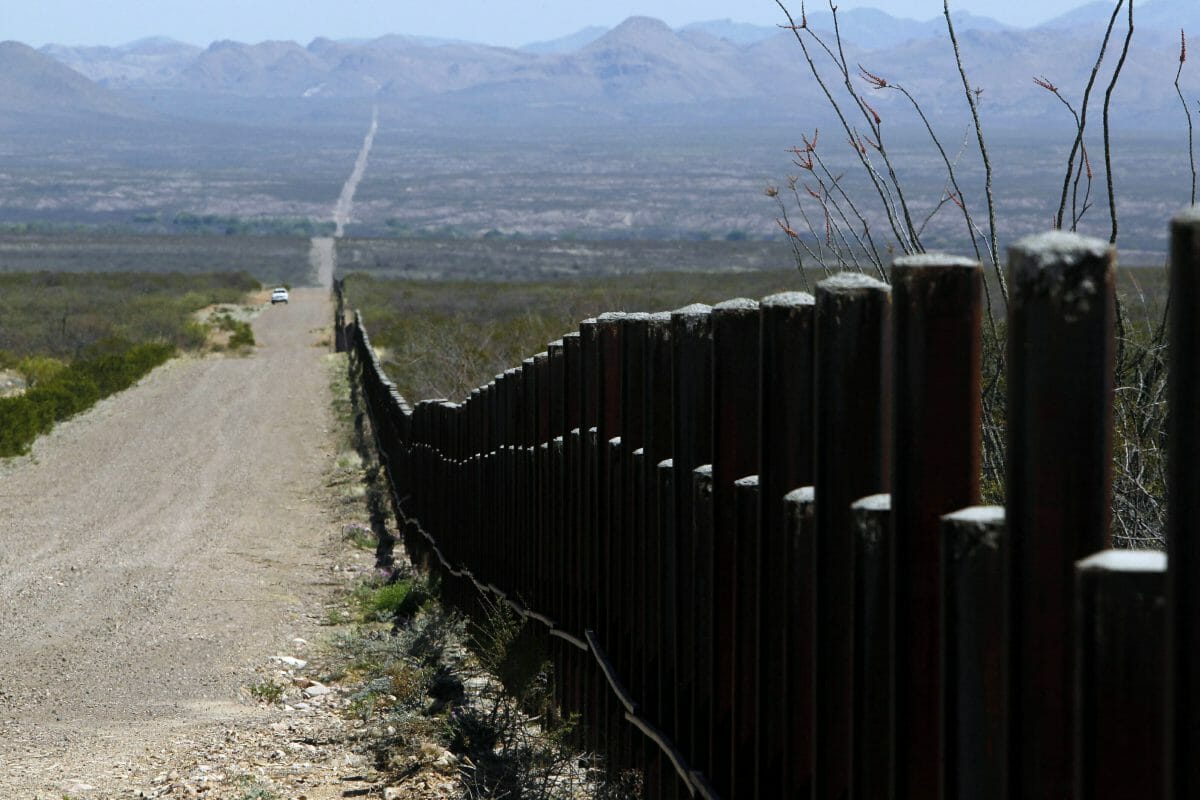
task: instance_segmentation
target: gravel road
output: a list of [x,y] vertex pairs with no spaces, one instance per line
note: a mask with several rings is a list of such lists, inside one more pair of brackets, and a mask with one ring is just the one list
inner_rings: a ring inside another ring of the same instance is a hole
[[252,355],[177,359],[35,443],[32,456],[0,463],[0,798],[76,797],[72,787],[117,786],[140,760],[211,726],[226,727],[264,712],[244,698],[255,667],[271,654],[287,652],[294,638],[313,635],[322,591],[322,548],[329,540],[332,523],[324,483],[332,457],[327,330],[332,314],[326,289],[297,289],[290,304],[265,309],[253,326],[259,344]]

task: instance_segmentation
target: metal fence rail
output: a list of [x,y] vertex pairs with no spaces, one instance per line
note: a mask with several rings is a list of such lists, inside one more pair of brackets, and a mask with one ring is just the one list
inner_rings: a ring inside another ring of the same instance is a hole
[[[978,263],[932,255],[896,260],[890,286],[861,276],[836,276],[817,285],[816,296],[794,293],[654,314],[602,314],[471,394],[462,404],[430,399],[410,408],[380,367],[361,317],[337,323],[352,359],[410,553],[440,574],[449,600],[469,607],[488,594],[536,624],[554,661],[557,701],[584,719],[584,738],[616,767],[641,769],[647,798],[1098,798],[1140,796],[1196,797],[1200,716],[1199,545],[1187,529],[1200,493],[1200,427],[1178,411],[1198,404],[1200,213],[1174,221],[1172,324],[1172,487],[1171,559],[1095,557],[1110,547],[1115,253],[1104,243],[1061,232],[1029,238],[1010,249],[1007,508],[979,508],[982,276]],[[1168,683],[1174,724],[1167,729]]]

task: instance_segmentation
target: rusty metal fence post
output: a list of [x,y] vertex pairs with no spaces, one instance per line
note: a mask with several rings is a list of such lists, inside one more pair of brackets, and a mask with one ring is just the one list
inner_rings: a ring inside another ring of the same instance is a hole
[[815,773],[813,738],[815,724],[816,553],[815,486],[805,486],[791,491],[784,497],[785,540],[787,551],[787,591],[785,595],[788,631],[784,661],[786,670],[782,680],[785,687],[784,696],[788,710],[785,733],[786,751],[796,756],[785,764],[784,782],[788,791],[782,796],[807,798],[812,796]]
[[890,635],[894,603],[890,568],[896,546],[892,494],[875,494],[856,501],[851,506],[854,559],[853,617],[854,637],[852,683],[852,770],[851,797],[888,797],[891,772],[891,720],[894,701],[891,671],[894,644]]
[[[713,762],[707,734],[715,728],[712,716],[715,710],[712,698],[712,684],[713,628],[713,586],[711,582],[715,544],[714,501],[714,471],[712,465],[706,463],[693,470],[691,510],[696,557],[696,584],[695,598],[697,681],[692,702],[696,731],[694,742],[696,749],[691,762],[697,767],[707,771],[711,769]],[[722,643],[732,650],[732,642]]]
[[942,666],[941,749],[943,762],[941,796],[947,800],[1000,800],[1005,796],[1004,675],[1006,656],[1004,625],[1005,605],[1003,546],[1005,519],[1002,506],[964,508],[941,518],[942,571],[941,662]]
[[734,483],[735,525],[733,530],[734,554],[733,596],[728,599],[734,610],[733,638],[730,643],[735,655],[733,666],[734,689],[732,715],[733,728],[731,770],[734,783],[730,792],[721,796],[749,800],[756,797],[755,763],[756,759],[755,746],[757,689],[756,685],[757,667],[754,656],[756,638],[755,611],[758,589],[756,582],[760,501],[760,489],[758,475],[750,475],[739,479]]
[[1168,440],[1168,615],[1169,637],[1168,686],[1168,797],[1172,800],[1186,800],[1200,795],[1200,707],[1200,584],[1194,576],[1200,575],[1200,538],[1194,527],[1200,515],[1200,417],[1193,410],[1200,408],[1200,316],[1195,312],[1200,305],[1200,205],[1178,214],[1171,223],[1170,284],[1169,401]]
[[674,665],[665,682],[674,694],[674,724],[667,729],[688,760],[695,759],[693,700],[695,688],[695,553],[691,504],[691,474],[696,467],[712,462],[712,340],[711,307],[697,304],[672,311],[673,385],[674,431],[672,460],[676,473],[673,481],[674,493],[675,618],[673,651]]
[[816,608],[814,697],[815,727],[813,736],[814,800],[839,800],[847,795],[851,784],[853,637],[853,541],[850,524],[850,504],[856,499],[888,490],[890,402],[890,287],[858,273],[841,273],[818,284],[816,298],[816,484]]
[[[643,444],[646,465],[643,527],[646,537],[646,594],[643,612],[648,657],[644,665],[644,706],[651,721],[663,730],[668,730],[668,720],[673,719],[673,706],[668,705],[662,681],[666,668],[666,660],[674,655],[666,647],[666,643],[673,640],[673,601],[675,588],[673,563],[667,563],[661,506],[665,502],[673,502],[673,496],[660,494],[659,466],[673,451],[673,434],[671,318],[669,312],[651,315],[648,325],[645,359],[648,372],[644,386],[646,419]],[[647,775],[647,796],[656,800],[672,796],[677,785],[664,755],[656,748]]]
[[[627,314],[621,322],[620,338],[622,457],[625,461],[623,472],[621,516],[614,528],[621,575],[616,585],[619,643],[616,649],[616,666],[632,696],[644,702],[645,690],[641,670],[646,658],[643,623],[640,606],[644,601],[645,535],[643,529],[644,448],[647,422],[645,381],[648,373],[645,362],[649,320],[649,314]],[[642,745],[642,738],[625,725],[631,767],[641,765],[642,759],[634,759],[634,755],[649,752]]]
[[892,511],[893,679],[891,737],[894,800],[936,800],[939,790],[941,761],[939,743],[941,686],[938,627],[941,613],[939,518],[946,513],[978,504],[980,497],[981,441],[981,347],[983,276],[979,262],[930,253],[896,259],[892,272],[893,318],[894,322]]
[[793,699],[797,687],[791,680],[787,655],[790,638],[801,629],[789,614],[788,595],[802,591],[791,581],[785,496],[796,488],[813,484],[814,298],[810,294],[793,292],[772,295],[760,301],[761,333],[759,468],[761,510],[758,561],[757,683],[758,757],[755,769],[758,797],[796,797],[802,789],[786,780],[792,766],[804,772],[811,770],[809,749],[789,746],[788,730],[797,707]]
[[1165,796],[1166,733],[1165,710],[1165,609],[1166,555],[1151,551],[1105,551],[1079,561],[1076,570],[1076,691],[1078,696],[1075,787],[1077,800],[1122,800],[1134,797],[1160,798]]
[[1060,231],[1019,240],[1009,251],[1010,299],[1008,339],[1008,579],[1010,663],[1008,674],[1008,796],[1014,800],[1069,800],[1073,799],[1074,661],[1071,644],[1076,624],[1071,590],[1075,561],[1107,547],[1110,540],[1115,299],[1113,250],[1104,242]]
[[712,420],[713,518],[708,541],[696,540],[697,598],[706,625],[697,627],[697,661],[700,671],[696,688],[697,728],[695,761],[708,769],[715,789],[727,798],[749,797],[755,790],[754,763],[740,760],[741,775],[734,775],[735,753],[753,753],[753,707],[737,703],[740,690],[756,695],[756,675],[747,674],[739,659],[753,658],[753,633],[746,651],[739,646],[749,627],[754,625],[757,595],[742,597],[749,585],[739,586],[741,560],[757,558],[757,532],[739,529],[735,481],[757,472],[759,461],[759,359],[761,326],[758,302],[740,297],[712,307]]

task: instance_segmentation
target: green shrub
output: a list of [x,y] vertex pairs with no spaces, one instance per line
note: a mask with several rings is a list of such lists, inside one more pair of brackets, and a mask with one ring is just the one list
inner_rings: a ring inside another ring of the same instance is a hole
[[251,326],[246,322],[237,323],[234,331],[229,340],[229,346],[235,349],[254,346],[256,342]]
[[193,313],[210,305],[243,303],[246,293],[260,289],[261,285],[249,275],[234,273],[196,275],[133,273],[0,273],[0,347],[18,361],[26,356],[50,356],[68,362],[79,358],[83,352],[105,338],[128,342],[165,341],[181,347],[202,346],[207,339],[198,337]]
[[363,603],[365,616],[372,619],[390,619],[412,617],[430,598],[429,590],[421,581],[400,580],[372,590],[364,599]]
[[208,328],[201,322],[189,319],[175,337],[175,343],[180,349],[189,350],[195,350],[204,346],[208,339]]
[[164,343],[147,343],[132,345],[108,340],[93,347],[86,357],[56,370],[51,370],[21,397],[0,399],[0,458],[26,453],[37,436],[50,430],[54,423],[68,418],[87,409],[102,398],[127,388],[151,370],[171,357],[175,351],[174,346]]
[[61,359],[48,356],[29,356],[20,360],[16,366],[17,371],[23,376],[28,386],[35,387],[42,383],[50,380],[67,368],[67,363]]
[[279,703],[282,699],[284,690],[282,686],[269,679],[265,679],[247,687],[249,694],[255,699],[261,702],[272,704]]
[[0,398],[0,455],[5,456],[17,455],[26,451],[29,445],[41,432],[37,406],[25,396]]

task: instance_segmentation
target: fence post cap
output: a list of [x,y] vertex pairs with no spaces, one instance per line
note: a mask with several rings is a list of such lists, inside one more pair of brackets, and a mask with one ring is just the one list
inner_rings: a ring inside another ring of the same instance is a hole
[[815,502],[815,486],[806,486],[794,489],[785,495],[784,500],[789,503],[811,503]]
[[890,288],[886,283],[861,273],[845,270],[817,283],[818,293],[849,294],[866,290],[876,290],[890,292]]
[[937,252],[930,253],[914,254],[897,257],[893,262],[893,268],[902,270],[909,269],[944,268],[981,268],[980,262],[970,258]]
[[1200,224],[1200,204],[1196,204],[1185,208],[1179,211],[1172,219],[1172,223],[1181,225],[1192,224]]
[[1130,572],[1165,572],[1167,567],[1167,556],[1164,552],[1148,550],[1104,550],[1076,562],[1077,571]]
[[1110,250],[1109,243],[1100,239],[1066,231],[1053,230],[1022,238],[1010,246],[1010,253],[1021,254],[1027,258],[1031,266],[1042,269],[1066,263],[1074,263],[1085,258],[1104,258]]
[[891,508],[891,497],[890,493],[881,493],[864,497],[857,500],[851,504],[851,508],[855,510],[866,511],[889,511]]
[[735,487],[746,489],[755,488],[759,486],[759,475],[750,475],[740,478],[734,482]]
[[663,460],[658,463],[657,467],[660,469],[673,469],[673,458],[669,458]]
[[806,292],[790,291],[788,292],[782,292],[770,295],[759,301],[760,307],[767,308],[789,307],[810,306],[816,303],[813,295]]
[[711,464],[705,464],[695,468],[693,471],[693,475],[704,476],[711,476],[712,474],[713,468]]
[[973,506],[960,509],[942,516],[941,520],[949,522],[978,525],[982,526],[1000,524],[1005,521],[1005,510],[1003,506],[993,505]]
[[757,301],[747,298],[734,298],[719,303],[713,306],[713,311],[725,313],[748,312],[758,311],[760,305]]
[[674,310],[670,312],[672,317],[698,317],[708,315],[713,308],[707,304],[695,303]]

